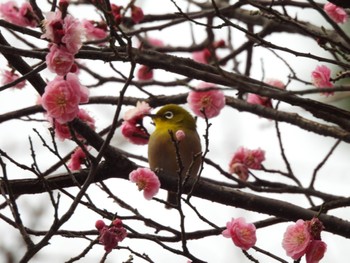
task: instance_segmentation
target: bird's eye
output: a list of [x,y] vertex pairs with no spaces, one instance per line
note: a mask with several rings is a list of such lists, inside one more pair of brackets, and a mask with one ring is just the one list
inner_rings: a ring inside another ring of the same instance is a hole
[[173,112],[169,111],[167,111],[166,113],[165,111],[164,117],[167,119],[172,119],[174,115]]

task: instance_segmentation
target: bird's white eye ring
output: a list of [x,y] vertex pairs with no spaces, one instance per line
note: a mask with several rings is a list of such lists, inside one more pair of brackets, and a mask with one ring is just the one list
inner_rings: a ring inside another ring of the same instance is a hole
[[164,113],[164,117],[167,119],[172,119],[174,115],[173,113],[174,112],[168,111]]

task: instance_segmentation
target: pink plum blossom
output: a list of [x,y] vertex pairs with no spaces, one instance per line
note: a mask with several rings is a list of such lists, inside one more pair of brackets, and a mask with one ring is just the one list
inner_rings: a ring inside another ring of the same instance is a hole
[[[54,118],[49,118],[51,125],[55,130],[55,134],[60,140],[71,139],[72,137],[68,126],[67,123],[61,124],[53,119]],[[77,115],[77,119],[78,118],[84,122],[93,130],[95,130],[95,122],[94,118],[91,117],[88,112],[83,109],[79,109],[79,111]],[[78,139],[82,139],[82,138],[78,133],[74,134],[76,135]]]
[[120,219],[116,219],[112,222],[111,226],[104,225],[106,224],[101,220],[97,220],[95,224],[95,226],[99,232],[99,242],[103,245],[106,252],[108,253],[114,248],[118,245],[118,243],[124,240],[127,235],[126,229],[124,227],[121,220]]
[[211,49],[209,48],[205,48],[199,51],[196,51],[192,53],[192,59],[197,62],[205,64],[210,64],[214,59],[214,57],[217,61],[219,59],[215,51],[219,48],[225,47],[225,42],[224,40],[220,40],[213,43],[212,44]]
[[348,20],[348,16],[345,10],[342,8],[332,3],[329,2],[324,5],[324,10],[328,15],[330,17],[337,23],[344,23]]
[[205,64],[209,64],[211,59],[212,55],[209,49],[207,48],[204,49],[199,51],[192,52],[192,59],[197,62]]
[[291,257],[295,260],[297,260],[306,254],[306,263],[318,263],[323,257],[325,253],[327,246],[321,239],[321,232],[324,228],[323,223],[317,218],[315,217],[310,220],[305,221],[300,218],[295,224],[288,226],[283,238],[282,245],[286,251],[287,255]]
[[[318,88],[329,88],[333,87],[333,85],[330,81],[331,71],[327,66],[323,65],[319,66],[316,67],[316,68],[311,74],[312,81],[314,86]],[[326,96],[331,95],[333,95],[333,92],[328,92],[324,93]]]
[[14,24],[21,26],[28,27],[26,26],[32,27],[36,27],[38,24],[38,19],[33,11],[32,7],[31,7],[30,3],[27,2],[23,3],[19,8],[14,1],[9,1],[3,4],[0,4],[0,13],[3,18],[8,21]]
[[[198,116],[202,117],[206,116],[208,118],[212,118],[218,115],[225,105],[225,97],[223,92],[215,87],[215,85],[210,83],[202,82],[198,86],[194,91],[190,91],[187,98],[187,101],[192,111]],[[201,112],[204,111],[205,115]]]
[[251,150],[244,147],[240,147],[233,155],[229,164],[229,171],[230,173],[238,175],[239,179],[244,180],[242,181],[247,181],[249,174],[249,169],[253,169],[258,170],[262,168],[262,163],[265,159],[265,152],[259,148],[255,150]]
[[133,5],[131,7],[131,15],[133,22],[137,24],[138,23],[143,20],[144,16],[143,10],[140,7]]
[[74,64],[74,55],[64,46],[59,46],[55,44],[54,44],[50,46],[49,52],[46,56],[46,62],[47,66],[50,71],[55,73],[58,75],[63,76],[67,74],[71,69]]
[[70,160],[68,164],[68,168],[73,171],[80,170],[81,168],[81,166],[84,162],[86,158],[86,155],[84,151],[80,147],[76,149],[71,156]]
[[144,81],[153,79],[153,69],[145,65],[141,65],[138,70],[137,73],[137,77],[139,80],[143,80]]
[[62,14],[59,10],[55,12],[51,12],[47,13],[46,18],[43,22],[43,24],[45,31],[41,38],[46,38],[53,42],[53,43],[60,44],[62,43],[62,37],[63,37],[65,33],[64,26],[64,22],[62,18]]
[[265,151],[264,151],[259,148],[255,150],[243,150],[245,155],[244,164],[249,168],[258,170],[262,168],[261,165],[261,164],[265,159]]
[[66,15],[64,19],[64,27],[65,33],[63,37],[62,38],[62,42],[64,43],[68,50],[74,54],[78,52],[82,45],[82,39],[84,36],[84,29],[80,21],[74,18],[70,15]]
[[251,104],[255,104],[260,105],[267,107],[272,108],[272,101],[271,99],[267,97],[263,97],[259,95],[251,93],[250,92],[247,96],[247,100],[246,101]]
[[113,4],[111,4],[111,8],[112,14],[114,18],[115,22],[117,25],[120,24],[123,18],[123,16],[121,12],[122,8],[123,7]]
[[136,124],[126,121],[124,121],[121,126],[121,132],[124,137],[129,141],[137,145],[143,145],[147,144],[149,139],[149,135],[146,130],[143,126],[136,123]]
[[55,12],[49,12],[46,19],[43,24],[46,32],[42,36],[42,38],[46,38],[57,44],[63,44],[71,54],[76,54],[82,46],[82,39],[84,35],[84,29],[82,25],[79,21],[68,14],[62,20],[62,13],[59,11]]
[[[271,98],[258,95],[257,94],[249,93],[246,100],[248,103],[260,105],[267,107],[272,108],[272,102]],[[281,81],[277,79],[267,79],[265,82],[270,85],[281,89],[285,89],[285,84]]]
[[67,13],[67,11],[69,4],[70,0],[59,0],[59,8],[63,13]]
[[95,130],[96,126],[95,128],[95,119],[89,115],[89,114],[86,110],[82,109],[80,109],[78,113],[77,117],[88,125],[91,129]]
[[100,230],[104,227],[106,226],[103,220],[97,220],[95,223],[95,227],[99,230]]
[[126,111],[123,118],[126,121],[130,122],[135,123],[139,120],[143,118],[145,115],[150,113],[151,108],[147,102],[142,101],[138,101],[136,104],[136,107],[133,108]]
[[0,5],[0,13],[3,18],[10,22],[18,25],[21,23],[21,19],[19,17],[19,13],[18,11],[19,9],[17,5],[14,1],[8,1],[8,2],[1,4]]
[[281,89],[285,89],[286,87],[286,85],[280,80],[271,78],[269,79],[268,79],[264,82],[266,83],[277,88]]
[[213,44],[214,49],[220,48],[224,48],[226,45],[225,40],[221,39],[222,40],[215,41]]
[[72,135],[71,134],[68,126],[67,123],[64,123],[62,124],[58,122],[54,119],[53,118],[49,118],[49,120],[51,124],[52,127],[54,127],[55,135],[62,141],[66,139],[71,139]]
[[324,230],[324,226],[322,222],[316,216],[309,221],[307,221],[309,225],[309,231],[313,239],[320,240],[321,240],[321,231]]
[[175,134],[176,139],[179,141],[181,141],[185,139],[186,135],[184,131],[182,130],[177,130]]
[[23,23],[19,25],[25,26],[34,27],[38,26],[38,22],[39,20],[35,14],[30,3],[28,2],[26,2],[22,4],[19,10],[19,15],[21,18],[22,22]]
[[57,122],[61,123],[65,123],[71,121],[78,115],[79,111],[78,103],[84,103],[88,102],[88,96],[89,92],[87,88],[81,85],[76,75],[72,73],[68,73],[65,80],[62,76],[58,76],[47,84],[46,88],[41,100],[43,108],[46,110],[49,118],[55,118]]
[[[2,74],[2,75],[1,83],[4,85],[8,84],[18,79],[20,76],[13,71],[14,70],[8,71],[10,70],[5,70],[1,72]],[[26,85],[25,80],[22,81],[13,86],[13,88],[21,89]]]
[[130,173],[129,177],[130,181],[136,183],[140,191],[143,190],[143,194],[146,199],[149,200],[153,198],[158,192],[160,187],[160,182],[157,176],[154,172],[147,168],[138,168]]
[[121,131],[124,137],[126,137],[130,142],[141,145],[149,143],[148,142],[149,135],[144,127],[143,128],[142,121],[143,117],[150,112],[151,109],[147,102],[139,102],[138,100],[136,107],[129,110],[125,112],[124,117],[124,122],[123,122],[121,127]]
[[298,219],[295,224],[288,226],[283,238],[282,245],[283,247],[286,251],[287,255],[291,257],[292,259],[297,260],[305,254],[308,247],[312,239],[312,237],[309,231],[308,224],[308,223],[301,219]]
[[[67,123],[61,124],[57,122],[53,119],[50,119],[50,121],[54,127],[55,129],[55,133],[59,139],[63,140],[66,139],[70,139],[73,137],[72,136],[69,130]],[[95,130],[95,120],[83,109],[79,109],[79,111],[76,117],[78,118],[87,124],[91,129]],[[81,140],[81,136],[78,134],[76,134],[77,138]]]
[[98,40],[106,38],[108,36],[107,29],[107,25],[103,22],[97,22],[89,20],[84,19],[83,21],[82,19],[82,26],[84,27],[86,36],[86,39],[91,41],[92,40]]
[[318,263],[323,257],[325,253],[327,248],[327,244],[324,242],[320,240],[313,240],[309,245],[306,252],[306,262],[309,263]]
[[239,247],[244,250],[247,250],[254,246],[256,242],[256,229],[254,224],[250,223],[246,223],[245,219],[241,217],[239,218],[233,219],[226,224],[226,228],[222,233],[223,237],[231,238],[235,245]]
[[239,147],[237,151],[234,154],[231,160],[229,165],[230,169],[230,172],[233,173],[234,171],[234,167],[233,169],[234,164],[239,163],[244,165],[248,168],[250,169],[254,169],[258,170],[262,168],[261,164],[265,159],[265,152],[259,148],[254,150],[251,150],[244,147]]
[[231,164],[230,169],[230,173],[232,173],[236,174],[239,178],[239,179],[243,181],[247,181],[247,180],[249,176],[249,171],[246,165],[236,162],[238,163],[235,163]]

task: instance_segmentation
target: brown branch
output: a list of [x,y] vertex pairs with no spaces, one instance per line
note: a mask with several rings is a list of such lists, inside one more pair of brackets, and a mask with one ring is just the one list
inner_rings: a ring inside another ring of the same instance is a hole
[[350,8],[350,2],[349,4],[348,0],[327,0],[330,2],[338,6],[346,8]]
[[[336,124],[346,129],[350,129],[350,112],[309,99],[302,98],[295,95],[288,91],[278,89],[267,84],[248,77],[233,73],[208,65],[198,63],[190,59],[178,57],[161,53],[155,51],[147,50],[141,51],[134,48],[132,51],[135,62],[149,66],[153,68],[157,68],[176,73],[189,77],[230,87],[246,92],[255,93],[263,96],[272,98],[283,101],[292,105],[301,107],[313,114],[314,116]],[[81,58],[97,60],[112,61],[129,61],[129,56],[126,52],[125,48],[118,48],[118,56],[108,50],[100,51],[82,51],[77,54],[77,58]],[[39,58],[44,59],[46,53],[16,49],[16,53],[20,55],[26,56],[30,55]],[[9,49],[3,49],[3,51],[6,55]],[[0,50],[3,48],[0,45]],[[36,84],[36,86],[43,86]],[[10,53],[14,51],[12,49]]]
[[[219,183],[211,180],[201,178],[197,183],[196,187],[192,190],[191,186],[184,186],[184,192],[192,191],[192,195],[204,199],[230,206],[242,208],[247,210],[275,216],[287,221],[302,219],[308,220],[315,216],[317,216],[318,212],[307,209],[282,201],[236,190],[227,186],[223,186]],[[120,178],[128,180],[129,173],[137,167],[136,165],[125,158],[120,157],[121,161],[107,162],[100,164],[94,178],[94,182],[105,180],[111,178]],[[23,180],[9,180],[7,185],[11,188],[14,195],[25,194],[31,194],[45,192],[45,188],[42,182],[36,179],[25,179]],[[331,216],[322,213],[319,217],[325,226],[327,231],[350,239],[350,222]],[[47,178],[46,184],[53,189],[66,188],[74,185],[70,176],[64,175],[58,175],[51,178]],[[161,174],[159,178],[163,189],[172,191],[176,191],[177,187],[177,178]],[[84,182],[88,173],[87,169],[73,174],[77,181]],[[341,206],[346,206],[350,205],[348,200]],[[4,183],[0,180],[0,187]]]
[[[23,59],[20,54],[18,54],[13,49],[12,52],[3,53],[0,48],[0,50],[3,55],[8,61],[10,65],[23,75],[29,73],[33,70]],[[28,80],[41,96],[44,92],[44,89],[46,85],[46,84],[43,79],[42,79],[38,73],[34,74],[32,74],[28,76]],[[8,43],[0,31],[0,45],[2,45],[4,49],[5,48],[11,48],[10,44]]]

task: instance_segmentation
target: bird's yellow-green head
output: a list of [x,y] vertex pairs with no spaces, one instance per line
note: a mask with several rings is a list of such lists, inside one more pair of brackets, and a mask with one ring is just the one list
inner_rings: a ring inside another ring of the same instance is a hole
[[150,115],[157,128],[159,128],[166,127],[167,129],[176,128],[185,129],[196,130],[196,124],[195,120],[189,112],[183,108],[175,104],[170,104],[163,106],[156,114],[152,115]]

